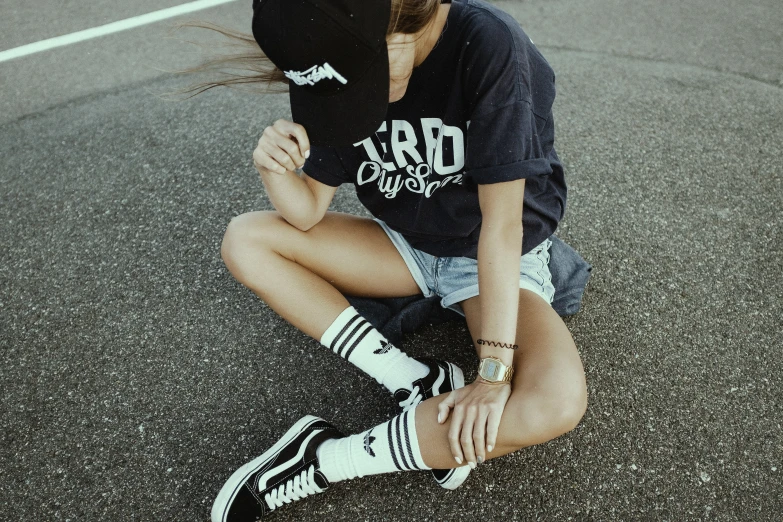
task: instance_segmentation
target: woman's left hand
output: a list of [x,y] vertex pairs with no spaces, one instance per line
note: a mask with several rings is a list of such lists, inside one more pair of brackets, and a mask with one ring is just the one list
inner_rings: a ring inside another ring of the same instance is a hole
[[446,422],[452,407],[454,411],[448,435],[451,451],[457,463],[462,464],[464,460],[473,468],[486,459],[486,454],[492,451],[496,443],[500,420],[511,393],[511,384],[485,384],[480,378],[469,385],[451,392],[447,398],[439,404],[438,423]]

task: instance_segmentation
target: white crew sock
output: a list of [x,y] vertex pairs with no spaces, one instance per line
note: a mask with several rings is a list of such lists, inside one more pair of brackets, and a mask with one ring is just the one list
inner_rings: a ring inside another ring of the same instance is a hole
[[349,306],[338,316],[321,337],[320,343],[347,360],[374,378],[392,393],[403,388],[410,391],[412,382],[427,375],[429,371],[427,366],[405,354],[391,343],[363,317],[356,310],[353,306]]
[[317,455],[320,469],[326,478],[331,483],[363,476],[406,470],[430,470],[422,458],[415,426],[415,407],[365,432],[338,439],[328,439],[317,448]]

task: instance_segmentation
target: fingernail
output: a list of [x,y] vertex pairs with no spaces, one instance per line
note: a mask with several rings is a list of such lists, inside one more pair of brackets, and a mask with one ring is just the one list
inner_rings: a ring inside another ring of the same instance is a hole
[[442,413],[439,413],[438,416],[438,423],[442,423]]
[[478,456],[480,457],[477,457],[477,463],[480,464],[484,462],[484,458],[482,456]]
[[307,150],[304,155],[305,158],[309,158],[310,154],[310,150]]
[[476,464],[474,462],[470,461],[468,461],[468,464],[471,469],[475,469],[476,468]]
[[492,451],[494,446],[490,445],[487,447],[487,451],[490,452]]
[[461,465],[462,463],[462,458],[460,457],[455,457],[455,461],[459,464]]

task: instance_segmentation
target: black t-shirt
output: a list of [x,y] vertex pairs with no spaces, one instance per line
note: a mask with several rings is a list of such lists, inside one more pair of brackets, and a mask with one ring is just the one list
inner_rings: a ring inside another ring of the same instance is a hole
[[375,134],[349,147],[311,147],[311,155],[302,168],[307,175],[330,186],[354,183],[359,200],[372,214],[403,235],[416,248],[438,257],[462,256],[476,259],[481,222],[477,185],[525,178],[522,255],[552,235],[565,211],[567,189],[563,169],[554,148],[554,127],[552,107],[555,96],[555,76],[551,67],[513,17],[483,0],[453,0],[440,40],[421,65],[413,70],[405,96],[389,105],[385,121]]

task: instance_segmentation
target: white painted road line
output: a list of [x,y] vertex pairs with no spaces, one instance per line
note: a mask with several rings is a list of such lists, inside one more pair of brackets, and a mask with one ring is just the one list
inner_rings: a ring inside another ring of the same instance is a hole
[[0,52],[0,62],[28,55],[90,39],[149,24],[162,20],[223,4],[235,1],[236,0],[198,0],[192,2],[115,22],[110,23],[105,25],[60,36],[25,45]]

